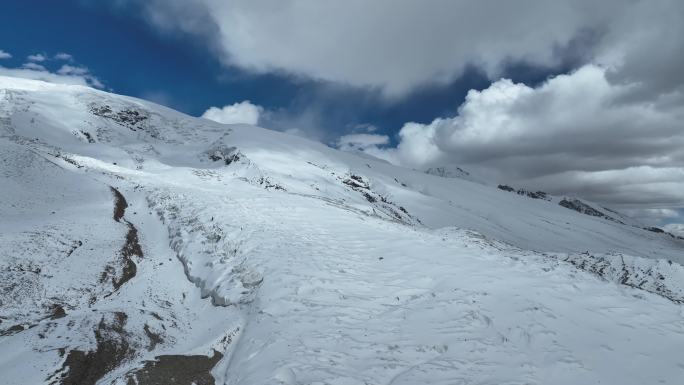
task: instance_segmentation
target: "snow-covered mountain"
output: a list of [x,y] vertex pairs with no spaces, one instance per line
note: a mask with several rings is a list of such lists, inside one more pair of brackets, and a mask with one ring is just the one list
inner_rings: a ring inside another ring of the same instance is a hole
[[[148,102],[85,88],[0,77],[0,378],[2,384],[480,384],[680,384],[684,375],[684,267],[684,240],[644,229],[624,216],[569,198],[540,199],[459,178],[445,178],[338,151],[304,139],[248,125],[225,125],[191,117]],[[599,216],[577,202],[605,214]]]
[[431,167],[425,170],[425,173],[445,178],[459,178],[473,181],[482,182],[471,174],[471,173],[457,166],[440,166],[438,167]]

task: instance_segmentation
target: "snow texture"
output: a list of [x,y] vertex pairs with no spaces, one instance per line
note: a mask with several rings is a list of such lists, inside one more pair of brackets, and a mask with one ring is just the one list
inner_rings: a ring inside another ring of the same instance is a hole
[[226,125],[190,117],[151,103],[87,88],[0,77],[0,376],[2,384],[124,384],[135,383],[260,384],[681,384],[684,377],[684,268],[684,240],[644,229],[631,219],[588,202],[562,197],[535,199],[433,169],[430,174],[335,150],[318,143],[249,125]]

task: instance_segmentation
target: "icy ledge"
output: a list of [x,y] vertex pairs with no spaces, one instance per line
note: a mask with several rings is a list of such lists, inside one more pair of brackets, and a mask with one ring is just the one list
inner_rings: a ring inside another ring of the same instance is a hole
[[670,260],[645,258],[615,253],[596,254],[585,252],[584,253],[562,254],[547,254],[547,256],[570,263],[578,269],[592,273],[606,280],[650,292],[659,295],[679,304],[684,303],[684,267]]
[[261,274],[249,268],[247,264],[246,255],[251,247],[241,227],[227,226],[225,221],[213,220],[220,213],[210,212],[211,205],[194,205],[184,195],[161,191],[155,191],[147,196],[148,206],[153,209],[168,228],[171,248],[175,251],[184,268],[186,275],[201,291],[203,297],[211,297],[213,305],[227,306],[252,302],[263,279]]

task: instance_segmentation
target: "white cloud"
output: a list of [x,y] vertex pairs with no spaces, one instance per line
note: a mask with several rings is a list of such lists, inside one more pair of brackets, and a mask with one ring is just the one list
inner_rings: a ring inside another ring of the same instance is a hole
[[22,68],[37,71],[47,71],[46,67],[45,67],[42,65],[32,62],[27,62],[22,65]]
[[389,138],[387,135],[367,134],[348,134],[350,135],[345,135],[339,138],[337,144],[338,149],[345,151],[362,151],[386,145],[389,143]]
[[[152,22],[166,30],[176,28],[192,33],[213,37],[214,44],[225,63],[260,72],[286,71],[297,75],[367,87],[379,87],[388,95],[400,95],[422,85],[447,82],[461,74],[470,65],[478,66],[495,79],[505,63],[519,61],[542,66],[554,66],[565,60],[594,62],[614,68],[613,78],[645,81],[651,87],[671,86],[670,81],[675,77],[680,86],[684,81],[684,75],[680,69],[684,63],[684,26],[680,15],[684,13],[684,2],[677,0],[608,0],[597,2],[592,0],[446,1],[381,0],[370,2],[364,0],[330,1],[284,0],[241,2],[210,0],[157,0],[146,3]],[[658,84],[664,78],[667,85]]]
[[27,60],[31,62],[42,62],[48,59],[47,58],[45,55],[38,53],[36,54],[35,54],[27,56]]
[[0,66],[0,75],[7,76],[25,78],[45,81],[55,83],[78,85],[88,86],[98,88],[105,88],[100,80],[89,72],[88,68],[81,66],[76,66],[64,65],[55,72],[51,72],[44,66],[35,62],[28,62],[23,64],[20,68],[9,68]]
[[203,113],[201,117],[221,123],[226,124],[238,124],[238,123],[255,125],[258,123],[260,115],[263,110],[262,107],[255,105],[248,101],[245,101],[225,106],[221,108],[215,107],[211,107]]
[[9,53],[5,51],[0,49],[0,59],[7,59],[12,58],[12,55]]
[[8,68],[0,66],[0,76],[4,76],[22,78],[46,81],[52,83],[67,84],[76,85],[89,86],[87,80],[82,77],[60,75],[46,71],[38,71],[30,69],[20,68]]
[[53,58],[56,60],[67,61],[73,61],[73,56],[70,54],[62,52],[58,52]]
[[[366,143],[364,151],[397,163],[416,167],[457,163],[492,179],[507,180],[560,193],[575,193],[598,201],[667,208],[684,206],[684,136],[681,123],[684,119],[684,42],[683,0],[564,0],[474,1],[352,0],[346,1],[266,0],[235,2],[215,0],[153,0],[142,3],[148,8],[150,21],[165,31],[176,29],[201,36],[225,64],[261,73],[276,72],[379,90],[391,100],[421,87],[448,83],[471,66],[481,69],[494,81],[508,64],[521,62],[539,66],[575,68],[572,73],[556,77],[535,88],[505,80],[496,81],[483,91],[471,91],[455,118],[436,119],[430,124],[406,123],[398,134],[399,146],[389,150],[382,144]],[[305,121],[304,127],[318,126],[313,113]]]
[[57,74],[62,75],[80,77],[84,78],[88,84],[94,87],[99,88],[104,88],[104,86],[98,78],[92,75],[90,71],[87,67],[81,66],[75,66],[64,64],[57,70]]
[[454,118],[435,119],[431,124],[406,123],[399,133],[399,145],[392,149],[368,148],[367,152],[392,162],[418,168],[448,164],[463,165],[498,182],[508,182],[546,190],[553,193],[575,194],[598,201],[630,205],[658,205],[662,207],[684,207],[684,131],[681,123],[684,119],[684,104],[671,102],[682,98],[681,94],[669,93],[660,98],[644,101],[632,100],[628,97],[641,86],[633,83],[612,84],[608,79],[608,70],[595,65],[587,65],[570,74],[557,76],[534,88],[502,79],[481,91],[471,90]]
[[84,67],[73,66],[65,64],[60,67],[57,71],[57,74],[82,76],[87,74],[90,72],[88,68]]

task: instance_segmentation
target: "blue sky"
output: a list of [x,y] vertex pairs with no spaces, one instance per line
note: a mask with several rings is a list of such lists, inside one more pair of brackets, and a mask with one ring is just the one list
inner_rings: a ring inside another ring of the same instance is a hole
[[66,63],[85,73],[72,75],[97,78],[108,91],[147,99],[198,117],[211,107],[223,107],[248,100],[259,109],[259,126],[296,133],[344,149],[363,152],[406,167],[459,166],[495,182],[564,195],[579,196],[625,210],[652,223],[683,223],[684,203],[684,65],[684,1],[670,0],[603,1],[522,0],[518,2],[483,0],[472,2],[377,0],[370,5],[362,0],[338,2],[279,0],[243,1],[182,0],[50,1],[26,0],[5,2],[0,13],[0,72],[27,65],[29,55],[42,54],[51,59],[58,51],[73,55],[73,62],[50,60],[28,64],[37,73],[57,72]]
[[[436,117],[454,115],[469,89],[483,89],[491,83],[482,72],[473,66],[466,73],[445,85],[420,87],[399,98],[388,101],[375,90],[329,83],[280,73],[257,74],[232,66],[225,66],[211,53],[209,45],[196,38],[178,33],[161,33],[142,19],[140,7],[132,3],[122,8],[115,8],[93,2],[23,0],[6,3],[0,16],[0,47],[14,56],[3,64],[20,66],[30,54],[43,53],[49,56],[59,52],[71,53],[79,64],[85,66],[112,92],[148,99],[196,116],[200,115],[211,106],[223,106],[247,100],[271,110],[278,110],[287,116],[310,112],[315,115],[315,123],[322,136],[317,139],[329,142],[361,125],[369,124],[378,128],[377,133],[388,134],[392,139],[406,121],[428,123]],[[568,70],[566,63],[556,68],[542,68],[519,63],[507,67],[502,75],[527,84],[536,84],[548,77]],[[48,63],[44,65],[53,71],[59,63]]]

